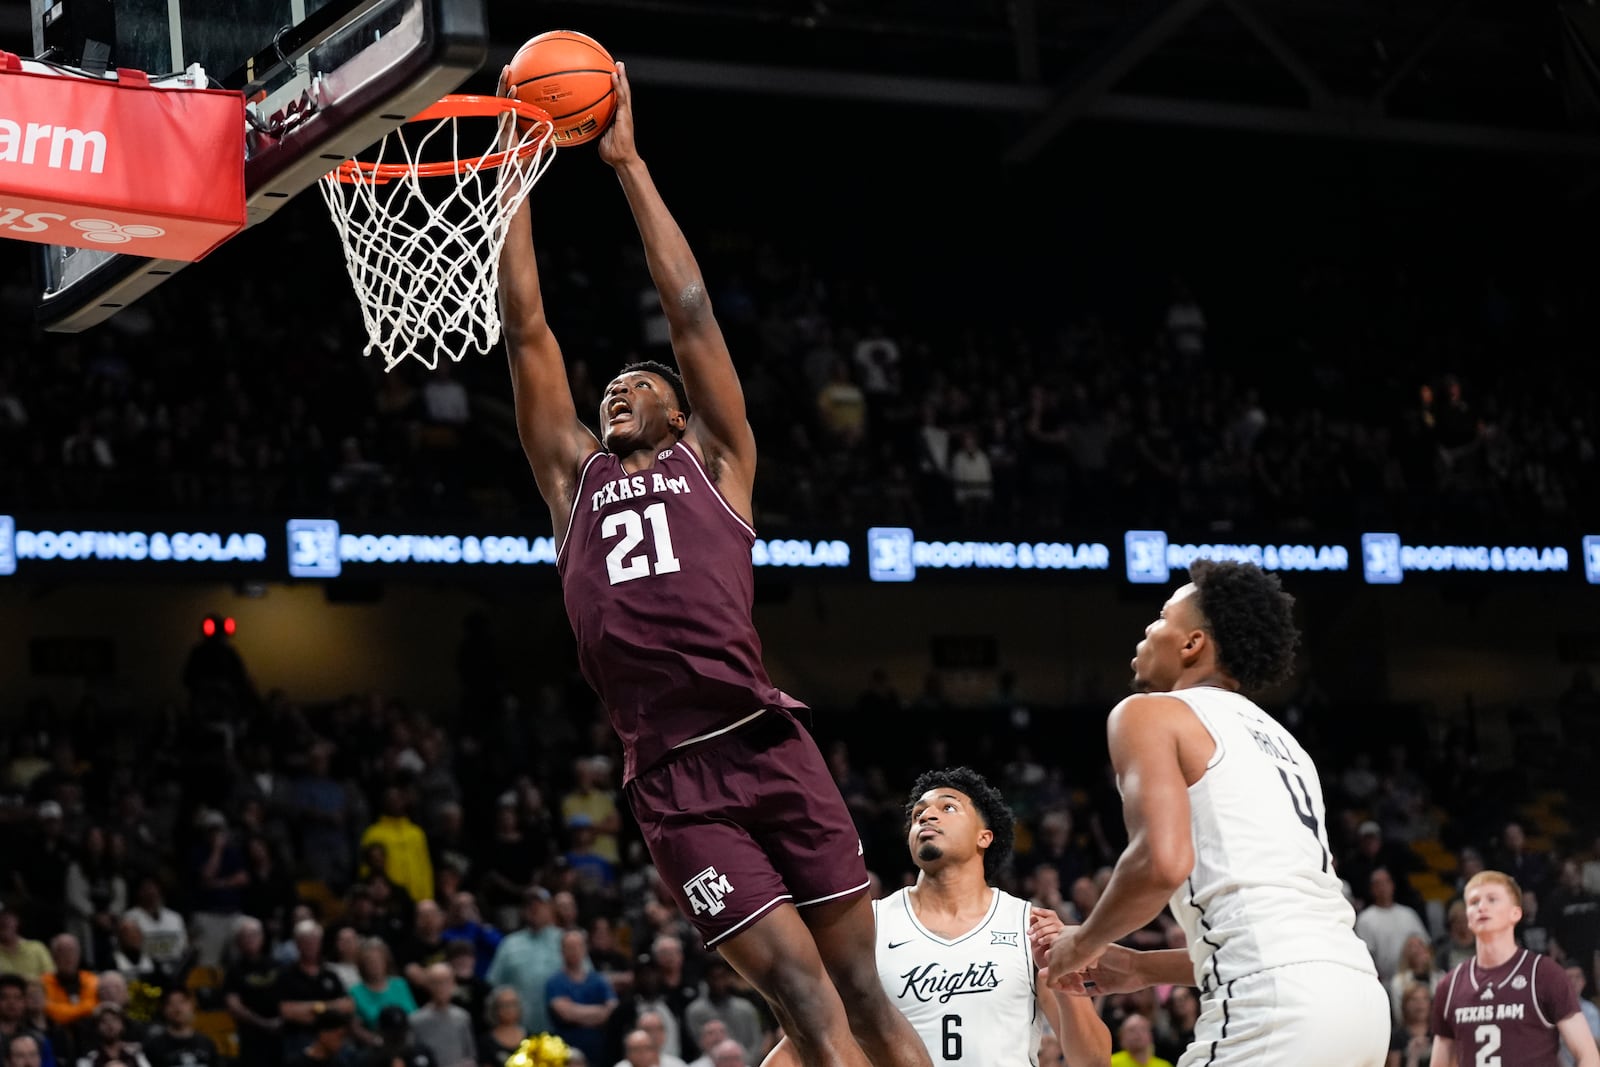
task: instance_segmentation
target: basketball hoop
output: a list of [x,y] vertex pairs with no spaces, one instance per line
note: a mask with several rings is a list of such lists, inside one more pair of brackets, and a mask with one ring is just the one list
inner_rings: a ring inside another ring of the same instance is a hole
[[[486,354],[499,340],[500,324],[496,303],[499,260],[509,220],[554,158],[553,123],[547,112],[515,99],[492,96],[450,95],[416,115],[408,125],[434,124],[426,131],[406,137],[400,128],[379,141],[374,162],[348,160],[321,178],[321,188],[336,227],[369,338],[363,354],[382,351],[388,371],[409,357],[434,370],[441,352],[458,362],[471,349]],[[501,150],[476,156],[462,156],[460,119],[495,118]],[[443,161],[425,161],[431,145],[437,155],[443,144],[448,139],[450,158]],[[423,194],[423,180],[431,180],[432,198]]]

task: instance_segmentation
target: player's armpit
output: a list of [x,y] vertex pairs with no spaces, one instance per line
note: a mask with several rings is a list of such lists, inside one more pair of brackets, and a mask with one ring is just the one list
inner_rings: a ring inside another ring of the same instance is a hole
[[1147,867],[1146,875],[1168,891],[1180,886],[1193,870],[1194,857],[1188,789],[1179,755],[1179,741],[1183,717],[1192,714],[1183,702],[1171,697],[1143,695],[1125,699],[1112,713],[1108,721],[1108,745],[1122,795],[1130,845]]
[[518,435],[543,497],[551,510],[557,536],[564,530],[580,462],[599,447],[593,435],[579,420],[572,399],[562,352],[546,317],[532,240],[530,207],[525,200],[509,223],[499,274],[500,311],[511,373]]
[[1188,789],[1179,755],[1179,738],[1184,725],[1178,714],[1193,716],[1183,702],[1170,697],[1142,695],[1128,698],[1113,711],[1108,722],[1109,746],[1122,797],[1129,844],[1118,860],[1102,897],[1080,929],[1073,952],[1064,950],[1062,937],[1050,951],[1051,972],[1059,977],[1090,965],[1096,952],[1136,931],[1158,916],[1173,893],[1193,871],[1194,857]]
[[[668,322],[671,345],[694,412],[692,426],[695,442],[710,463],[732,465],[745,495],[753,478],[756,456],[754,435],[749,426],[742,388],[723,334],[716,319],[697,260],[643,162],[636,157],[615,168],[638,227],[646,255],[647,264]],[[619,114],[629,106],[619,103]]]

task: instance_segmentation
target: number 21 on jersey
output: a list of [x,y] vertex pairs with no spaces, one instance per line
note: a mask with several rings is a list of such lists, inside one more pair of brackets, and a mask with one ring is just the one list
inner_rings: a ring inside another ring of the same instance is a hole
[[[606,564],[609,581],[613,586],[647,576],[678,572],[682,563],[675,555],[664,502],[658,501],[640,511],[632,509],[614,512],[604,517],[600,527],[601,536],[606,539],[621,537],[606,555]],[[641,547],[646,536],[646,524],[652,542],[651,546]]]

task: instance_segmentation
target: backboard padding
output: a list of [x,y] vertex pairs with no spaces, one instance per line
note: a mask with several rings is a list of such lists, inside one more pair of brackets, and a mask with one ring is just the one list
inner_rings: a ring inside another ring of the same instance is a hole
[[[246,189],[249,226],[260,223],[342,161],[358,153],[415,114],[455,89],[482,65],[488,45],[482,0],[215,0],[208,5],[186,0],[178,26],[148,18],[134,39],[152,55],[160,52],[159,31],[165,25],[171,40],[165,55],[178,46],[187,62],[203,62],[210,77],[232,88],[245,88],[258,124],[272,125],[302,109],[306,113],[290,128],[247,136]],[[39,246],[37,319],[48,331],[77,332],[103,321],[189,264],[52,246]],[[298,19],[267,32],[261,30],[284,12]],[[221,69],[204,58],[207,51],[235,64]],[[151,0],[135,0],[134,7],[145,17]],[[234,34],[227,27],[236,9],[235,28],[248,27]],[[119,1],[119,51],[123,44]]]

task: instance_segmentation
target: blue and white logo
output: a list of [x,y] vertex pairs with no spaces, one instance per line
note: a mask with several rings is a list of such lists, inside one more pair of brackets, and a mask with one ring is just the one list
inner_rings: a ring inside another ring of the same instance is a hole
[[1403,578],[1401,537],[1397,534],[1389,533],[1365,533],[1361,539],[1364,577],[1367,584],[1399,584]]
[[16,556],[14,546],[15,521],[11,515],[0,515],[0,576],[8,576],[14,574],[16,569]]
[[914,580],[917,571],[913,558],[914,533],[910,528],[893,528],[873,527],[867,531],[867,543],[870,580],[878,582],[908,582]]
[[290,519],[286,525],[289,545],[288,568],[292,578],[337,578],[342,570],[338,547],[340,531],[338,520],[324,519]]
[[1170,575],[1167,554],[1168,540],[1165,531],[1131,530],[1125,533],[1126,568],[1128,580],[1133,583],[1155,584],[1168,582]]
[[[1594,535],[1584,536],[1582,543],[1585,573],[1587,581],[1591,584],[1600,584],[1600,536]],[[0,549],[0,567],[3,567],[3,549]],[[0,526],[0,535],[3,535],[3,526]],[[4,518],[0,516],[0,523],[4,522]]]

